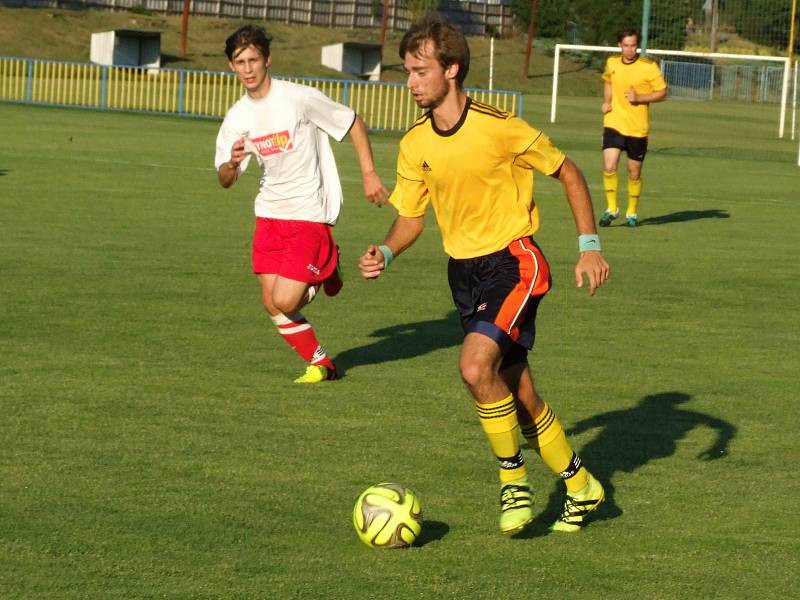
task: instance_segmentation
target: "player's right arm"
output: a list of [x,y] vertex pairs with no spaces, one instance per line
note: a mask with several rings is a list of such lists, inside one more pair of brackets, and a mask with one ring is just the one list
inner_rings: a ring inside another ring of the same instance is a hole
[[608,81],[604,81],[604,90],[602,108],[602,113],[605,114],[611,112],[612,108],[612,84]]
[[612,71],[611,64],[611,57],[606,62],[602,77],[604,82],[603,97],[603,101],[601,109],[603,114],[611,112],[612,108],[612,104],[613,90],[611,80],[611,75]]
[[359,261],[359,266],[362,276],[366,279],[373,279],[378,277],[392,259],[402,253],[416,241],[424,229],[424,216],[430,197],[427,185],[417,165],[421,162],[415,158],[414,143],[409,137],[404,137],[401,141],[397,164],[397,181],[389,200],[399,213],[380,245],[371,244]]
[[[389,256],[396,257],[408,248],[418,239],[424,228],[424,216],[414,217],[408,217],[398,216],[395,220],[381,245],[388,250]],[[387,266],[387,255],[377,244],[370,244],[359,260],[359,268],[363,277],[367,279],[376,279]]]
[[243,137],[236,140],[232,145],[230,159],[218,167],[218,178],[220,185],[224,188],[228,188],[232,186],[238,178],[239,172],[239,167],[247,155],[244,148],[244,139]]

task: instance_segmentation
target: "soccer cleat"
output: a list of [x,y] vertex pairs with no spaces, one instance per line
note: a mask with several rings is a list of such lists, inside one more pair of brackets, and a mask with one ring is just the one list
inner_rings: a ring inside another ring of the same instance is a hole
[[638,225],[638,217],[635,213],[631,215],[626,215],[627,226],[630,227],[637,227]]
[[316,365],[312,364],[307,366],[304,374],[294,380],[294,383],[319,383],[325,381],[337,379],[336,368],[330,369],[324,365]]
[[534,497],[533,491],[526,479],[520,479],[504,484],[501,489],[500,499],[501,507],[500,530],[504,533],[512,533],[520,531],[533,520],[533,513],[532,508]]
[[341,267],[341,258],[339,246],[336,246],[337,260],[337,266],[333,273],[323,283],[323,288],[327,296],[336,296],[341,290],[343,286],[343,281]]
[[588,482],[584,489],[572,496],[567,494],[561,516],[551,527],[551,531],[572,532],[578,532],[586,525],[589,514],[598,508],[605,498],[603,486],[589,473]]
[[606,227],[610,226],[611,222],[617,218],[619,214],[619,210],[612,212],[606,208],[598,223],[602,227]]

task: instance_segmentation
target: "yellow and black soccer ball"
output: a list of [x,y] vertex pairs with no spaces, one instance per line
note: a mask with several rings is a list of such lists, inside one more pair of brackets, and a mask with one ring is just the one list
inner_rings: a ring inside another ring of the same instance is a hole
[[414,543],[422,530],[422,510],[419,500],[413,491],[398,483],[381,483],[368,488],[358,497],[353,512],[353,524],[360,539],[366,544],[375,548],[404,548]]

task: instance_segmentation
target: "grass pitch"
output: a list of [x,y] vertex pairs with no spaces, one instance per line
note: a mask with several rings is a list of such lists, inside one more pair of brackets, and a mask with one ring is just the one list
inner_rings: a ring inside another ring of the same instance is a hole
[[[231,190],[218,188],[212,165],[215,121],[1,105],[0,194],[0,598],[585,598],[790,597],[796,581],[797,416],[795,383],[798,365],[796,234],[799,172],[791,143],[774,139],[776,116],[766,108],[672,102],[656,107],[638,231],[616,226],[600,232],[613,277],[592,300],[573,284],[577,235],[556,182],[536,180],[544,227],[537,237],[551,262],[556,286],[540,308],[537,345],[530,360],[542,394],[551,403],[592,471],[607,485],[609,499],[596,522],[577,536],[547,534],[562,499],[560,483],[525,449],[538,498],[536,525],[516,539],[498,534],[496,467],[456,368],[460,334],[445,281],[445,259],[432,217],[421,240],[378,282],[360,281],[355,262],[367,244],[381,239],[395,212],[366,205],[350,143],[336,146],[347,199],[336,236],[343,249],[346,285],[339,298],[319,298],[305,312],[346,376],[335,383],[301,388],[290,382],[303,368],[263,314],[248,261],[256,177],[250,173]],[[407,551],[371,551],[358,540],[349,521],[352,505],[364,487],[394,479],[417,491],[427,519],[419,545]],[[562,103],[557,124],[546,124],[547,99],[529,96],[525,114],[583,167],[601,212],[599,101],[574,98]],[[391,185],[398,137],[376,136],[372,141],[381,173]]]

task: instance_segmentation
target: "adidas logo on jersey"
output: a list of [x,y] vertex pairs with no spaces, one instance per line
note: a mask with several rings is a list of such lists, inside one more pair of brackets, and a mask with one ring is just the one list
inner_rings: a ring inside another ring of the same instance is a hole
[[425,160],[423,160],[421,166],[422,171],[425,172],[431,172],[432,170],[431,168]]

